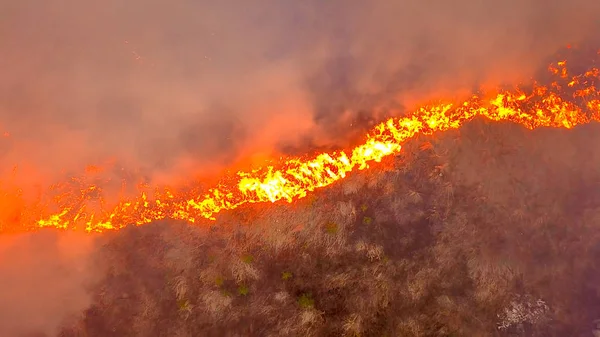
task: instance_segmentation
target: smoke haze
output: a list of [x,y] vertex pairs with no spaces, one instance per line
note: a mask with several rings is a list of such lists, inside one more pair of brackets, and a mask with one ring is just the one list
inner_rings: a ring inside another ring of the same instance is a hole
[[596,31],[600,1],[588,0],[428,1],[351,0],[319,1],[196,1],[133,1],[0,0],[0,128],[11,135],[0,139],[1,170],[8,171],[17,163],[31,181],[34,173],[43,176],[80,171],[83,165],[101,162],[109,158],[126,167],[139,168],[155,178],[202,173],[250,157],[342,143],[360,123],[394,114],[432,97],[457,95],[480,84],[518,81],[531,75],[557,48],[586,38],[586,33]]
[[88,234],[67,232],[59,232],[51,230],[17,235],[0,235],[0,336],[18,336],[34,333],[46,333],[52,336],[56,334],[59,327],[80,315],[91,304],[91,298],[86,289],[97,276],[90,267],[90,258],[94,250],[94,236]]
[[[128,168],[138,169],[157,181],[210,172],[241,160],[255,160],[282,152],[301,152],[310,146],[332,146],[343,144],[371,120],[399,113],[425,100],[462,94],[478,85],[512,83],[530,77],[560,46],[585,40],[599,28],[600,0],[508,0],[504,1],[378,0],[285,1],[129,0],[82,1],[64,0],[0,0],[0,184],[18,164],[21,183],[35,183],[82,170],[85,165],[111,161]],[[92,245],[90,235],[57,236],[53,231],[15,236],[0,236],[0,331],[14,337],[30,328],[50,332],[71,315],[81,312],[90,302],[84,286],[92,277],[87,268]]]

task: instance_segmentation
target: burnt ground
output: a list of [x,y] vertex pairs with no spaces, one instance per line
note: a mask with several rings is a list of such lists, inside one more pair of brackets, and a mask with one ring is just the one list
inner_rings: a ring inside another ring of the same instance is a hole
[[356,173],[336,185],[321,190],[293,204],[254,205],[221,215],[216,222],[193,226],[169,221],[131,228],[106,235],[96,261],[105,272],[101,281],[90,288],[94,302],[77,321],[63,328],[61,337],[167,336],[592,336],[592,322],[600,316],[600,147],[600,125],[584,125],[573,130],[543,129],[528,131],[516,125],[475,120],[459,130],[409,141],[402,155]]

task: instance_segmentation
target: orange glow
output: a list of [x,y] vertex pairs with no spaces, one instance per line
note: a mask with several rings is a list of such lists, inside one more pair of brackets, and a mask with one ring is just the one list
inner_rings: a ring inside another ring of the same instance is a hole
[[[291,202],[318,188],[327,186],[343,178],[351,171],[366,169],[372,163],[381,161],[384,157],[399,153],[404,142],[417,134],[428,134],[457,128],[476,117],[483,117],[495,121],[505,120],[520,124],[527,128],[548,127],[572,128],[577,125],[600,120],[600,97],[597,85],[600,73],[598,69],[592,68],[581,74],[573,76],[568,73],[568,61],[561,60],[548,68],[556,81],[547,86],[534,83],[527,88],[517,88],[474,96],[462,102],[442,102],[421,107],[409,115],[390,119],[376,126],[362,144],[351,150],[319,154],[311,158],[293,158],[282,161],[279,165],[267,167],[248,172],[241,172],[221,182],[218,186],[200,193],[200,187],[184,190],[165,187],[153,188],[141,183],[135,187],[137,197],[122,193],[120,199],[112,203],[104,199],[108,191],[103,187],[111,182],[103,177],[104,167],[88,166],[83,177],[71,178],[70,182],[51,186],[35,200],[26,202],[18,188],[0,180],[0,231],[19,231],[47,227],[67,229],[83,228],[88,231],[101,231],[119,228],[129,224],[141,225],[158,219],[171,218],[195,223],[202,219],[213,219],[218,212],[231,210],[248,203],[284,201]],[[122,192],[126,188],[124,181],[121,185]]]

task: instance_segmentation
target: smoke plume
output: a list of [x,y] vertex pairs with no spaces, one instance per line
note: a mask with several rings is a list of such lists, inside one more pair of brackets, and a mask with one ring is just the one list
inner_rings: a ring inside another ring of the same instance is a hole
[[55,231],[41,231],[41,232],[16,235],[0,235],[0,336],[13,337],[27,335],[34,333],[43,333],[53,337],[58,331],[59,327],[78,317],[91,302],[91,297],[86,289],[97,276],[90,267],[90,258],[94,249],[94,236],[88,234],[68,233],[59,233]]
[[[277,153],[305,151],[309,147],[340,146],[373,120],[400,113],[428,99],[460,95],[482,85],[517,82],[531,76],[560,47],[581,42],[600,29],[597,21],[600,5],[598,0],[508,0],[504,1],[378,0],[283,1],[279,0],[194,0],[16,1],[0,0],[0,188],[8,175],[19,186],[44,182],[68,174],[81,172],[86,165],[109,162],[141,172],[157,181],[208,173],[239,161],[256,161]],[[84,286],[91,276],[86,270],[92,237],[72,237],[43,232],[18,236],[0,236],[0,331],[14,337],[29,328],[49,332],[89,303]]]
[[257,1],[159,0],[105,1],[25,0],[0,2],[0,26],[2,49],[0,56],[0,136],[2,171],[9,171],[15,165],[26,172],[29,181],[35,178],[31,170],[44,177],[80,171],[84,165],[111,160],[121,166],[139,169],[154,178],[201,174],[241,160],[256,160],[276,153],[306,150],[307,146],[329,146],[343,144],[359,126],[365,127],[372,120],[399,113],[430,98],[455,96],[487,83],[512,83],[528,77],[559,47],[585,39],[588,32],[596,31],[600,2],[593,0],[424,1],[410,0]]

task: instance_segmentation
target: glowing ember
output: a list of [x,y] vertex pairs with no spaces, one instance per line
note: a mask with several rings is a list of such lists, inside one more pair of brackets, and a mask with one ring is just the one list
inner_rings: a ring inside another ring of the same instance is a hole
[[[474,117],[481,116],[495,121],[506,120],[518,123],[530,129],[543,126],[571,128],[577,125],[600,119],[600,96],[596,80],[600,80],[600,70],[593,68],[579,75],[570,77],[566,60],[549,66],[549,70],[557,80],[547,87],[535,83],[527,90],[519,88],[509,91],[501,91],[493,95],[475,96],[461,103],[446,103],[422,107],[410,115],[391,119],[377,126],[362,144],[348,152],[323,153],[307,160],[297,158],[287,160],[277,167],[268,167],[250,172],[240,172],[231,183],[223,183],[199,197],[191,191],[185,192],[176,192],[166,189],[149,190],[146,186],[139,186],[139,196],[135,198],[124,198],[113,207],[107,209],[106,203],[102,198],[102,180],[96,179],[94,183],[76,179],[69,184],[53,186],[48,193],[54,193],[54,199],[28,204],[22,200],[20,190],[9,187],[0,181],[0,230],[27,230],[41,227],[78,228],[84,227],[89,231],[100,231],[118,228],[128,224],[142,225],[158,219],[171,218],[194,222],[201,218],[213,219],[216,213],[225,210],[230,210],[246,203],[285,201],[289,202],[304,197],[309,192],[344,178],[351,170],[368,168],[369,163],[381,161],[385,157],[401,151],[401,144],[416,134],[425,134],[457,128]],[[88,166],[87,175],[97,175],[102,173],[100,168]]]

